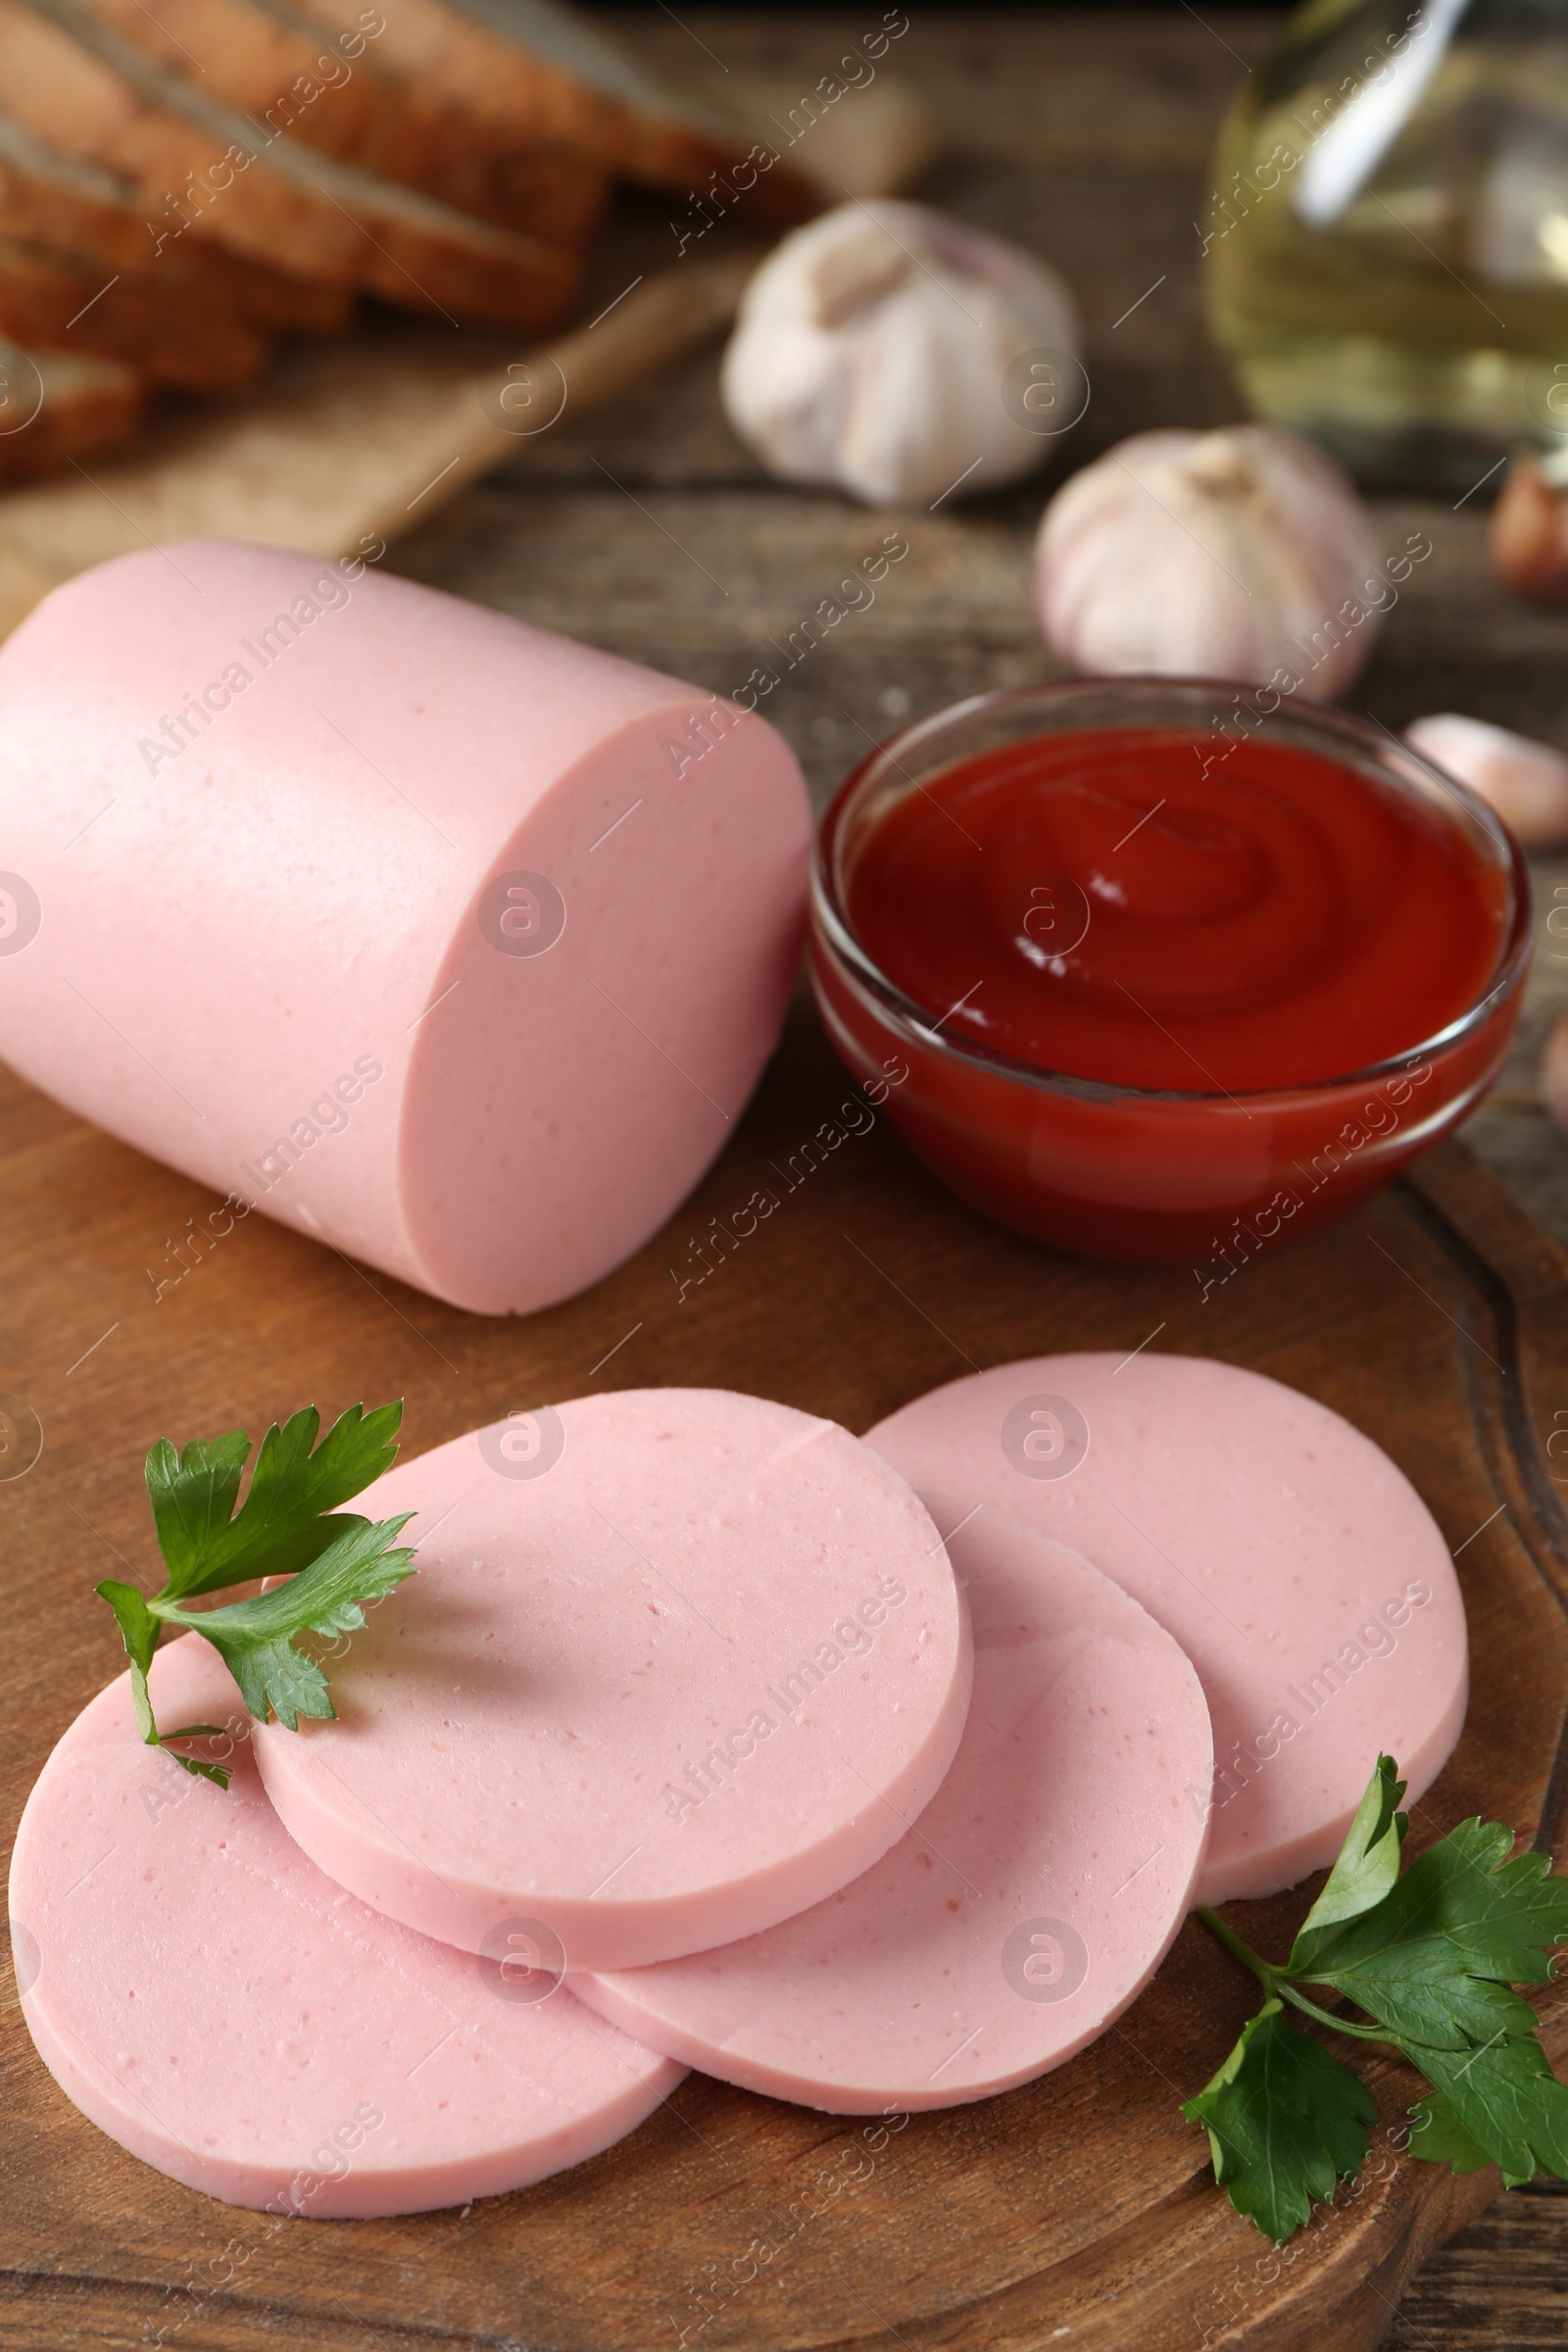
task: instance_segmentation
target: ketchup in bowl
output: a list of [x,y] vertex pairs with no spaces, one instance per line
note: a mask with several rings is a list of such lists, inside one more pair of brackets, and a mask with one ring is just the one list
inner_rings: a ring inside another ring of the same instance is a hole
[[1093,1255],[1191,1259],[1200,1280],[1221,1280],[1276,1235],[1302,1233],[1350,1207],[1471,1109],[1499,1068],[1515,1021],[1529,940],[1529,886],[1519,855],[1492,811],[1390,737],[1345,714],[1284,704],[1264,714],[1228,687],[1161,679],[1051,685],[979,698],[899,735],[851,776],[824,820],[813,886],[812,977],[830,1035],[925,1161],[959,1194],[1027,1233]]

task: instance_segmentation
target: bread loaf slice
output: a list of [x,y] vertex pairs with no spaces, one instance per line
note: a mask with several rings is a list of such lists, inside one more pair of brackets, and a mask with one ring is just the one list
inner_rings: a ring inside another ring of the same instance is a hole
[[556,142],[532,142],[519,150],[514,124],[503,127],[382,61],[377,42],[385,22],[375,8],[357,4],[339,28],[327,29],[270,0],[159,0],[155,12],[138,0],[78,0],[85,13],[166,71],[294,140],[479,215],[581,251],[594,231],[608,194],[610,172],[596,155]]
[[256,375],[268,351],[265,339],[227,311],[193,306],[179,290],[152,276],[117,270],[110,274],[89,260],[45,252],[0,233],[0,334],[25,346],[125,360],[153,382],[194,392],[233,390]]
[[24,127],[80,160],[106,165],[132,179],[149,208],[156,253],[186,234],[327,285],[363,287],[401,307],[468,321],[537,327],[554,321],[568,304],[580,270],[579,255],[471,218],[403,186],[303,148],[284,134],[208,99],[94,22],[69,0],[0,0],[0,93]]
[[58,150],[30,132],[0,105],[0,230],[42,249],[92,258],[105,271],[152,272],[195,307],[215,307],[263,331],[331,333],[346,325],[352,303],[347,289],[285,274],[266,265],[242,259],[215,243],[187,237],[157,248],[158,230],[130,179]]
[[111,359],[27,350],[18,345],[0,343],[0,484],[30,479],[127,440],[139,422],[148,393],[147,381],[129,367]]
[[[386,28],[376,39],[377,61],[417,78],[425,88],[514,136],[521,148],[534,139],[557,140],[601,156],[617,173],[675,194],[703,194],[716,173],[727,191],[720,204],[740,203],[757,219],[785,225],[820,210],[821,196],[778,149],[757,150],[753,133],[705,111],[665,88],[637,59],[589,21],[548,0],[373,0]],[[365,0],[288,0],[326,29],[339,34],[356,24]]]

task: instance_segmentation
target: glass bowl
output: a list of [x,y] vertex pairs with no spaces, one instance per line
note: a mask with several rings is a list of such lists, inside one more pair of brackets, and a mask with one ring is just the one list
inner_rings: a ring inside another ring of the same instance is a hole
[[[812,874],[809,955],[815,1000],[835,1049],[927,1167],[962,1199],[1023,1234],[1078,1254],[1134,1262],[1191,1262],[1200,1286],[1220,1281],[1277,1237],[1299,1237],[1348,1212],[1472,1111],[1497,1076],[1514,1031],[1529,956],[1532,914],[1528,869],[1510,835],[1485,803],[1381,729],[1338,710],[1285,700],[1265,714],[1263,691],[1203,679],[1119,678],[1048,683],[976,696],[902,730],[858,765],[837,794],[821,824]],[[1190,729],[1200,737],[1216,735],[1216,712],[1245,710],[1250,740],[1318,753],[1442,810],[1500,879],[1504,908],[1496,963],[1475,1001],[1440,1032],[1366,1069],[1275,1091],[1153,1091],[1045,1071],[945,1033],[874,964],[848,920],[848,881],[861,847],[892,806],[960,760],[1029,737],[1084,729]]]

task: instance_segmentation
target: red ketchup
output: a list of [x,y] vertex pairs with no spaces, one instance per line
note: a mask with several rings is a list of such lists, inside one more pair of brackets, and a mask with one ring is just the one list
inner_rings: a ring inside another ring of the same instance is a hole
[[[1095,1255],[1192,1259],[1218,1279],[1287,1226],[1298,1233],[1343,1212],[1465,1112],[1496,1072],[1518,1008],[1515,991],[1460,1040],[1442,1039],[1489,995],[1519,933],[1520,877],[1443,805],[1293,741],[1218,742],[1203,730],[1152,725],[1041,734],[977,753],[921,777],[842,846],[833,831],[854,778],[824,827],[824,856],[838,852],[842,915],[860,952],[924,1019],[909,1022],[910,1072],[886,1105],[923,1156],[962,1194],[1024,1230]],[[817,937],[813,969],[830,1029],[857,1068],[868,1069],[879,1027]]]

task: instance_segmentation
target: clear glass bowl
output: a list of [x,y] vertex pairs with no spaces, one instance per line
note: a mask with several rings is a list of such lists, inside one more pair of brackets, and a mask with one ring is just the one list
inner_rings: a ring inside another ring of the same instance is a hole
[[1311,1232],[1352,1208],[1472,1111],[1498,1075],[1516,1023],[1531,943],[1531,894],[1527,866],[1505,827],[1478,798],[1376,727],[1337,710],[1287,702],[1252,728],[1252,742],[1286,744],[1335,760],[1442,810],[1501,879],[1506,912],[1496,963],[1477,1001],[1443,1030],[1375,1066],[1306,1085],[1250,1093],[1149,1091],[1044,1071],[936,1031],[930,1014],[882,974],[857,938],[847,915],[849,880],[862,845],[894,805],[959,760],[1020,739],[1074,730],[1186,728],[1202,738],[1238,689],[1213,680],[1132,679],[1055,682],[977,696],[901,731],[852,772],[823,818],[813,866],[809,949],[812,983],[824,1025],[843,1061],[885,1109],[917,1156],[959,1197],[1022,1233],[1076,1253],[1133,1262],[1191,1262],[1200,1281],[1218,1280],[1270,1242]]

